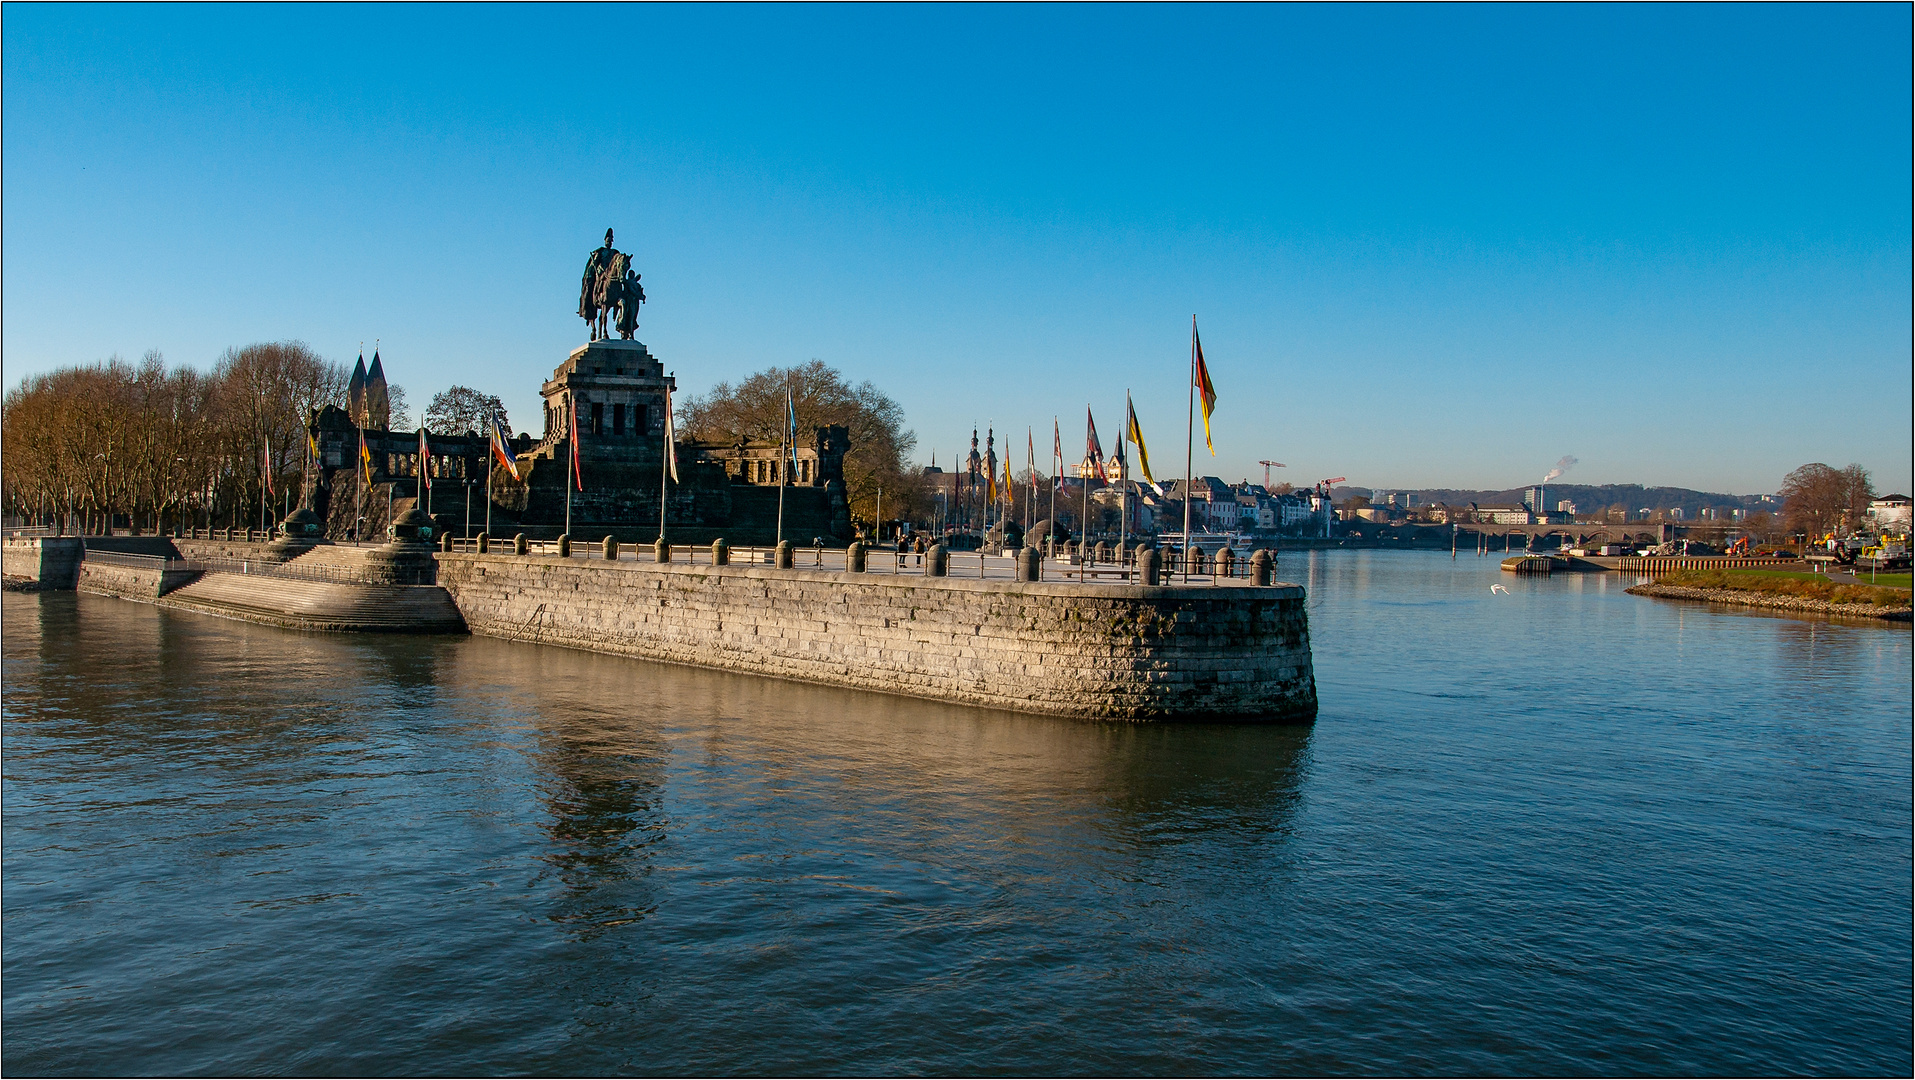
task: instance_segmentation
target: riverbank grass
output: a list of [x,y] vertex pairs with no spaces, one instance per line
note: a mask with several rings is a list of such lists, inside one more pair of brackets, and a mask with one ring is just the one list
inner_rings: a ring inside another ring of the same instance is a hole
[[1656,584],[1701,589],[1714,589],[1783,595],[1840,604],[1855,604],[1886,608],[1907,608],[1911,601],[1911,589],[1890,587],[1883,585],[1852,585],[1833,582],[1817,575],[1770,571],[1715,570],[1680,570],[1657,579]]

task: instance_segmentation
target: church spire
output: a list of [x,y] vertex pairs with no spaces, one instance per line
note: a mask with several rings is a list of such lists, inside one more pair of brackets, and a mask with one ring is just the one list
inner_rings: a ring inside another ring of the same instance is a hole
[[388,387],[378,348],[376,343],[374,358],[366,374],[364,386],[364,396],[365,426],[381,430],[389,429],[390,423],[390,404]]

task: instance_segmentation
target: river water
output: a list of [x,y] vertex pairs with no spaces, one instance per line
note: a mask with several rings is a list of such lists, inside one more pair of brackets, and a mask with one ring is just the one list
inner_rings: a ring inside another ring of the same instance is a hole
[[11,1074],[238,1073],[1189,1073],[1908,1074],[1911,1069],[1911,640],[1908,627],[1780,617],[1627,596],[1614,574],[1516,580],[1473,554],[1330,551],[1284,556],[1281,576],[1308,586],[1322,715],[1313,727],[1129,727],[1020,716],[480,639],[305,635],[93,596],[7,594],[4,603],[4,1069]]

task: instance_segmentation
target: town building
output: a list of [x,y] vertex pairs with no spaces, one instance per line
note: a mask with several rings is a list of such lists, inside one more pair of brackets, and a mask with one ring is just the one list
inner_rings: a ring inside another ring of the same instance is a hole
[[1872,500],[1866,513],[1866,518],[1876,530],[1889,532],[1909,532],[1911,525],[1911,500],[1909,496],[1897,493],[1882,496]]

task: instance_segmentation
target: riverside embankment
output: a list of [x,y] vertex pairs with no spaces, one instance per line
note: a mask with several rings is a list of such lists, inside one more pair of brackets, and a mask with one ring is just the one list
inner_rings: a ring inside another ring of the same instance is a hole
[[1909,622],[1912,610],[1909,590],[1874,586],[1855,582],[1838,582],[1806,575],[1769,574],[1702,570],[1686,570],[1628,588],[1627,592],[1638,596],[1717,603],[1793,612]]
[[1121,720],[1247,718],[1296,721],[1313,719],[1317,706],[1304,594],[1299,586],[1144,586],[1054,581],[1020,582],[803,570],[463,553],[439,555],[439,580],[475,634],[1026,712]]
[[[358,632],[470,633],[687,665],[1032,713],[1130,721],[1228,719],[1305,723],[1315,717],[1317,703],[1304,591],[1296,585],[1235,584],[1252,579],[1203,575],[1151,587],[1096,577],[1127,572],[1107,566],[1055,566],[1046,575],[1076,575],[1076,580],[1015,581],[1011,558],[953,554],[947,576],[931,576],[920,559],[873,551],[867,570],[847,568],[842,553],[809,552],[810,568],[774,568],[741,551],[749,563],[712,563],[710,555],[682,549],[666,564],[627,549],[610,556],[583,546],[568,557],[543,544],[539,554],[432,552],[423,545],[320,546],[294,554],[268,544],[181,542],[170,550],[186,556],[61,548],[53,561],[24,545],[8,551],[13,570],[52,575],[50,585],[292,629]],[[63,559],[84,555],[70,571]]]

